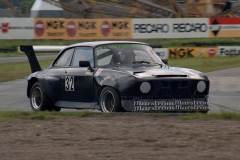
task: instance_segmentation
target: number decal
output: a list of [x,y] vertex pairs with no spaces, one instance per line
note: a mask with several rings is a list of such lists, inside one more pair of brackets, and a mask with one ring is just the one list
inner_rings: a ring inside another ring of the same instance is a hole
[[68,91],[74,91],[74,77],[70,76],[66,76],[65,79],[65,90]]

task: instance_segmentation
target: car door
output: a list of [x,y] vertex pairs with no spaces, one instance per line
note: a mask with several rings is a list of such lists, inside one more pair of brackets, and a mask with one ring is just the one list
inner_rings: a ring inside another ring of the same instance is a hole
[[93,72],[89,71],[89,67],[79,67],[79,61],[89,61],[92,67],[94,66],[93,53],[93,48],[91,47],[75,47],[74,52],[71,63],[69,67],[64,68],[64,71],[61,77],[62,85],[61,89],[62,99],[63,101],[80,102],[93,102],[94,93],[93,82]]
[[48,84],[48,88],[50,92],[51,99],[55,102],[61,99],[61,77],[64,72],[66,68],[70,66],[74,49],[75,48],[69,48],[71,49],[67,49],[63,51],[62,51],[55,61],[54,60],[53,64],[48,70],[46,74],[46,80]]

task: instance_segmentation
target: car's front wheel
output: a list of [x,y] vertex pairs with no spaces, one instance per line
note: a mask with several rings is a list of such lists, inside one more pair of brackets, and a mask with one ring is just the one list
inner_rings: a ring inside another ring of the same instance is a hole
[[62,108],[58,108],[54,106],[51,102],[51,101],[43,91],[41,86],[39,82],[36,82],[32,87],[30,93],[30,102],[31,108],[35,111],[47,111],[45,110],[52,111],[60,111],[61,109]]
[[118,94],[116,90],[110,87],[105,87],[101,92],[99,101],[102,112],[108,112],[106,113],[113,112],[120,112],[122,108],[121,105],[120,99]]

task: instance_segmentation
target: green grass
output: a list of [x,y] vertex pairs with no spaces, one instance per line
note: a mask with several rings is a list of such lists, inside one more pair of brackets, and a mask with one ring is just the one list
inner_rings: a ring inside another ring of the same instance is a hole
[[[7,57],[26,57],[25,53],[11,52],[7,53],[0,53],[0,58]],[[56,55],[59,53],[48,53],[42,52],[44,53],[36,53],[37,56],[41,56],[52,55]]]
[[191,114],[187,114],[179,117],[183,120],[192,120],[196,119],[203,120],[215,119],[228,120],[240,120],[240,113],[228,112],[222,112],[218,113],[204,114],[199,113]]
[[[240,42],[240,38],[196,38],[198,39],[192,38],[186,38],[166,39],[162,39],[158,38],[160,39],[130,39],[131,42],[132,41],[138,41],[148,43],[154,45],[161,45],[164,47],[178,47],[182,46],[183,43],[192,42],[197,42],[201,43],[205,42],[205,43],[221,42],[238,43]],[[0,40],[0,48],[16,48],[20,46],[21,45],[69,45],[75,43],[86,42],[86,40]],[[93,41],[97,41],[99,40],[95,40]],[[130,40],[129,39],[125,39],[128,40]],[[93,40],[88,40],[91,41]]]
[[[175,59],[169,59],[169,65],[172,66],[189,68],[197,70],[204,72],[207,72],[222,69],[236,67],[240,67],[240,56],[234,57],[235,56],[231,57],[225,57],[205,58],[195,58]],[[0,82],[8,81],[10,80],[21,79],[28,76],[31,72],[29,63],[27,62],[19,62],[17,63],[0,63],[0,74],[1,74],[0,78]],[[52,60],[48,61],[40,61],[40,64],[43,69],[48,67],[51,64]]]
[[169,114],[159,113],[139,113],[141,114],[130,113],[126,114],[120,113],[111,114],[113,113],[99,113],[86,111],[80,112],[42,112],[22,111],[0,111],[0,122],[4,122],[8,121],[12,122],[21,120],[25,121],[42,120],[49,120],[67,117],[83,118],[86,117],[98,117],[107,118],[118,117],[123,116],[131,118],[138,117],[142,117],[144,120],[144,117],[151,117],[156,119],[160,118],[164,118],[173,117],[177,118],[180,120],[215,120],[213,119],[222,120],[240,120],[240,113],[226,112],[207,114],[203,114],[199,113],[182,115],[176,115],[174,116]]
[[[0,74],[1,74],[0,78],[0,82],[8,81],[10,80],[21,79],[28,76],[31,72],[30,66],[28,62],[19,62],[17,63],[0,63]],[[40,61],[40,64],[42,68],[46,68],[50,65],[52,61]]]
[[[240,43],[240,38],[200,38],[196,39],[190,38],[186,38],[184,39],[140,39],[142,40],[137,39],[129,40],[132,41],[136,41],[148,43],[152,45],[160,45],[165,48],[170,47],[182,47],[183,45],[183,43],[193,42],[204,43],[217,43],[221,42],[236,43]],[[87,41],[79,40],[0,40],[0,48],[8,49],[9,48],[13,48],[13,49],[18,47],[21,45],[68,45],[76,43],[85,42]],[[0,57],[4,57],[4,56],[8,57],[13,56],[20,56],[24,55],[16,52],[12,52],[14,53],[0,53]],[[191,45],[186,45],[186,47],[191,47]],[[214,45],[210,46],[208,47],[217,47]]]
[[[148,43],[154,45],[160,45],[164,48],[171,47],[183,47],[183,43],[193,42],[202,43],[218,43],[222,42],[235,43],[240,43],[240,38],[200,38],[196,39],[192,38],[186,38],[182,39],[182,38],[180,39],[152,39],[140,40],[142,42]],[[217,47],[216,45],[212,45],[208,47]],[[191,45],[185,45],[185,47],[191,47]],[[139,40],[135,40],[138,41],[140,41]]]
[[84,117],[88,117],[100,115],[104,117],[106,117],[105,114],[101,114],[94,112],[85,111],[81,112],[50,112],[46,111],[42,112],[24,111],[0,111],[0,122],[10,121],[14,121],[14,119],[20,119],[28,121],[31,120],[48,120],[55,119],[61,117],[75,117],[79,118]]
[[69,45],[74,43],[78,43],[82,41],[73,40],[75,41],[71,40],[67,41],[63,40],[0,40],[0,46],[1,46],[0,48],[16,48],[20,46],[21,45]]
[[206,58],[193,58],[175,59],[169,59],[169,66],[180,67],[189,68],[201,71],[202,72],[208,72],[223,69],[236,67],[240,67],[240,56],[233,56],[229,57],[224,57]]

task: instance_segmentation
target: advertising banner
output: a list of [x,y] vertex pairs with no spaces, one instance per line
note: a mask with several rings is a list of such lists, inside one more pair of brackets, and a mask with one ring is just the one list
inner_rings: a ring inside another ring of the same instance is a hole
[[195,58],[202,57],[213,57],[217,56],[217,48],[207,48],[201,47],[203,48],[199,47],[183,47],[181,48],[168,48],[169,50],[169,58],[184,58],[197,57]]
[[34,29],[33,23],[34,25],[34,19],[32,18],[0,18],[0,39],[34,39]]
[[66,23],[65,19],[57,18],[35,18],[34,27],[35,39],[65,39],[66,37],[66,31],[65,33],[66,27]]
[[57,18],[59,19],[53,18],[36,18],[35,21],[35,38],[38,39],[62,39],[69,40],[76,39],[74,40],[80,39],[78,40],[104,39],[131,39],[132,37],[131,28],[131,19],[65,19]]
[[72,39],[84,39],[82,40],[89,39],[98,39],[100,36],[98,32],[99,28],[99,20],[97,19],[66,19],[66,35],[65,39],[69,40]]
[[130,18],[125,18],[127,19],[100,19],[99,22],[100,25],[99,32],[101,36],[99,37],[102,39],[132,39],[132,31],[131,26],[132,28],[132,22]]
[[240,56],[240,46],[219,46],[218,49],[218,55],[221,56]]
[[240,37],[240,18],[210,18],[209,20],[210,25],[209,30],[209,37],[213,37],[211,38],[218,37]]
[[207,18],[148,18],[142,19],[132,19],[132,27],[133,39],[139,39],[158,38],[198,38],[209,37],[209,19]]
[[168,59],[168,48],[153,48],[158,56],[162,59]]

